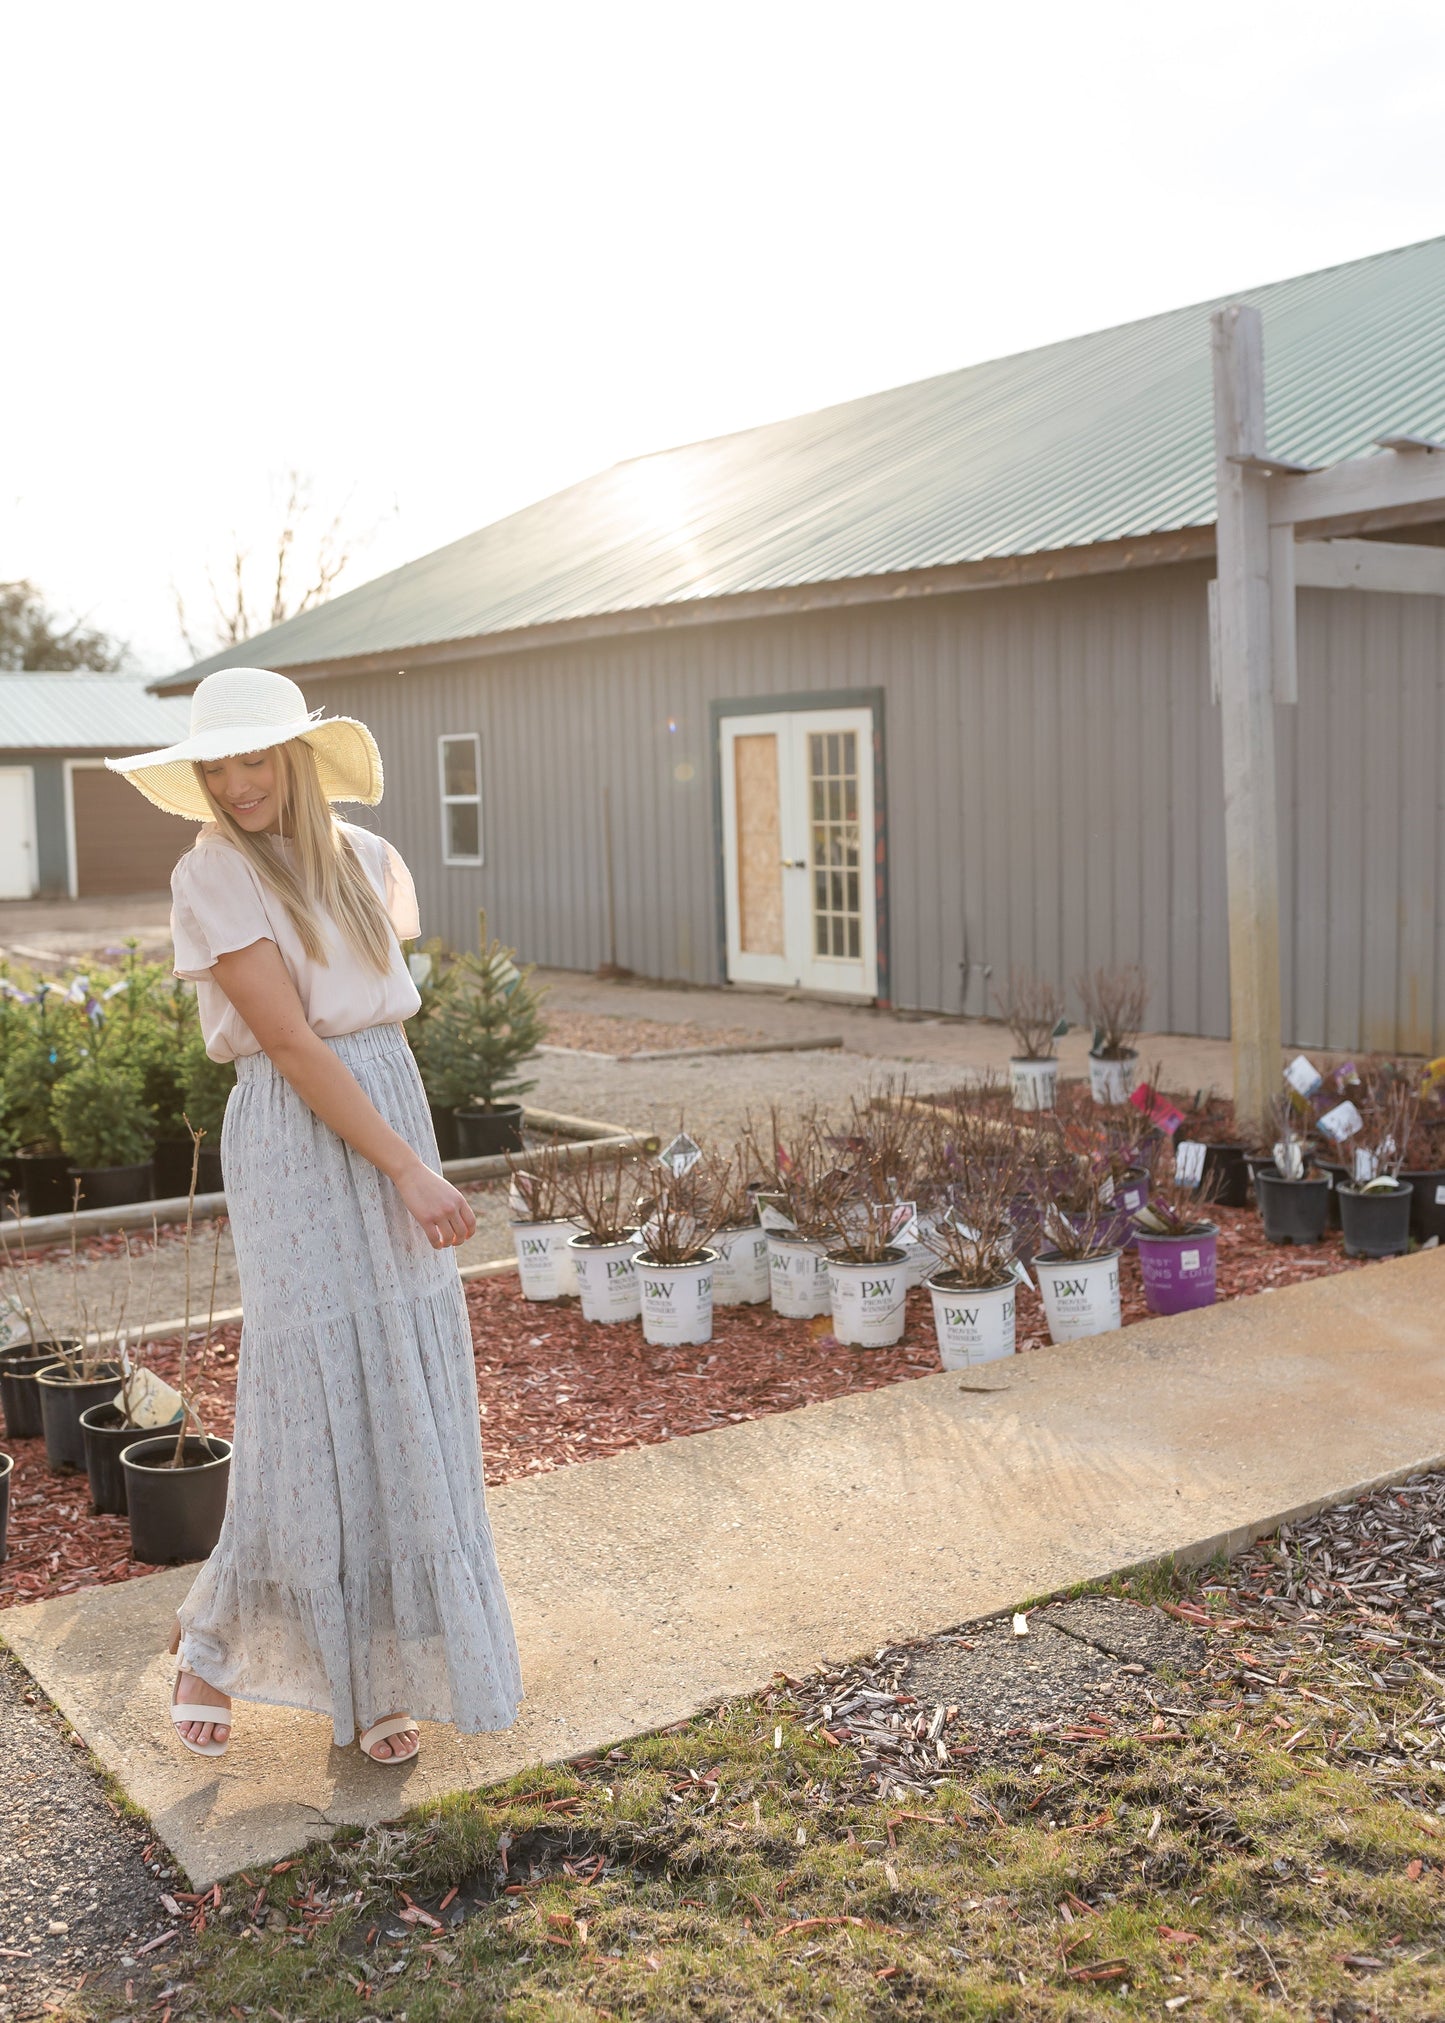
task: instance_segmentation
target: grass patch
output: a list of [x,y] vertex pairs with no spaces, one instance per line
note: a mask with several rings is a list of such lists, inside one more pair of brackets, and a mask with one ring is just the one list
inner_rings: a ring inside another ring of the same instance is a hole
[[[1439,2023],[1445,2002],[1445,1776],[1412,1761],[1397,1793],[1388,1747],[1412,1709],[1352,1669],[1346,1683],[1355,1721],[1346,1740],[1309,1696],[1337,1699],[1349,1660],[1327,1645],[1307,1664],[1294,1660],[1284,1686],[1219,1702],[1167,1730],[1071,1741],[1022,1733],[1004,1750],[985,1748],[919,1799],[870,1794],[857,1750],[805,1729],[788,1686],[568,1767],[452,1799],[412,1820],[336,1841],[271,1874],[238,1879],[202,1900],[186,1965],[170,1962],[175,2015],[305,2018],[507,2019],[507,2023],[577,2023],[598,2017],[724,2019],[1070,2019],[1115,2016]],[[1103,1585],[1090,1591],[1225,1607],[1197,1570]],[[1214,1632],[1214,1669],[1268,1670],[1258,1625]]]

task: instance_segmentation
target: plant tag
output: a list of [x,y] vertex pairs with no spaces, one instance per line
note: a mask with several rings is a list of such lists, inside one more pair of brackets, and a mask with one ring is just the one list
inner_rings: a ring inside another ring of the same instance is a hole
[[15,1294],[0,1295],[0,1351],[30,1337],[25,1310]]
[[896,1203],[892,1215],[888,1240],[890,1244],[907,1247],[916,1244],[920,1241],[919,1219],[916,1203],[911,1201]]
[[1176,1184],[1196,1188],[1202,1182],[1207,1148],[1201,1141],[1179,1141],[1176,1147],[1175,1176]]
[[1032,1280],[1026,1266],[1019,1259],[1014,1259],[1011,1266],[1011,1272],[1016,1282],[1021,1286],[1032,1289]]
[[657,1227],[655,1219],[649,1219],[640,1226],[638,1233],[642,1249],[650,1253],[657,1234]]
[[1113,1204],[1115,1197],[1115,1183],[1113,1175],[1109,1174],[1104,1176],[1099,1189],[1099,1198],[1102,1204],[1108,1206]]
[[784,1232],[794,1231],[797,1227],[793,1219],[784,1211],[765,1202],[759,1205],[759,1219],[763,1229]]
[[510,997],[521,981],[521,972],[510,956],[503,956],[495,967],[494,976],[497,987],[504,997]]
[[1344,1101],[1318,1118],[1318,1127],[1324,1134],[1337,1143],[1356,1134],[1364,1127],[1361,1114],[1352,1102]]
[[1445,1187],[1437,1184],[1435,1191],[1435,1205],[1440,1206],[1445,1205]]
[[1297,1141],[1279,1141],[1273,1147],[1274,1163],[1279,1174],[1286,1179],[1297,1180],[1303,1178],[1304,1170],[1303,1146]]
[[1392,1193],[1398,1184],[1392,1175],[1379,1175],[1362,1182],[1361,1191],[1368,1194],[1377,1194]]
[[1180,1252],[1180,1267],[1183,1272],[1188,1273],[1198,1272],[1200,1268],[1201,1254],[1199,1250],[1185,1250]]
[[688,1172],[703,1156],[701,1147],[685,1132],[680,1132],[658,1155],[658,1163],[667,1167],[674,1177],[679,1177]]
[[1357,1185],[1374,1181],[1377,1176],[1378,1161],[1376,1154],[1367,1148],[1356,1148],[1353,1162],[1354,1180]]
[[412,980],[419,988],[428,984],[431,980],[434,960],[432,954],[415,952],[407,957],[407,964]]
[[1066,1018],[1061,1017],[1053,1029],[1051,1037],[1056,1040],[1066,1036],[1069,1030],[1069,1024]]
[[1307,1098],[1315,1094],[1322,1085],[1323,1078],[1307,1057],[1301,1054],[1294,1059],[1284,1071],[1286,1082],[1301,1096]]
[[[173,1421],[182,1408],[181,1394],[149,1369],[142,1366],[134,1369],[129,1380],[130,1422],[137,1427],[149,1429],[165,1426]],[[118,1409],[124,1410],[125,1392],[118,1392],[112,1401]]]
[[1140,1084],[1130,1094],[1129,1101],[1133,1107],[1146,1114],[1150,1123],[1171,1137],[1179,1128],[1183,1121],[1183,1114],[1179,1109],[1156,1092],[1152,1093],[1146,1085]]

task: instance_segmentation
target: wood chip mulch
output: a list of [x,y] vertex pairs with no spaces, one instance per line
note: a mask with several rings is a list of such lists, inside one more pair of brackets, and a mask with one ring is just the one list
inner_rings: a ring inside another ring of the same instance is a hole
[[[839,1347],[828,1322],[783,1320],[766,1307],[718,1310],[713,1342],[698,1350],[653,1350],[644,1343],[639,1323],[602,1327],[584,1322],[577,1303],[528,1304],[511,1276],[468,1283],[482,1415],[482,1435],[488,1486],[564,1466],[933,1373],[939,1369],[927,1294],[911,1294],[904,1340],[893,1349],[865,1350]],[[16,1462],[12,1483],[9,1557],[0,1568],[0,1609],[150,1572],[130,1556],[127,1520],[92,1514],[84,1479],[53,1477],[46,1468],[42,1442],[5,1441]],[[1253,1210],[1220,1210],[1220,1296],[1229,1299],[1355,1267],[1336,1232],[1312,1250],[1267,1245]],[[205,1425],[224,1437],[231,1433],[240,1327],[218,1330],[201,1399]],[[1023,1353],[1048,1342],[1040,1299],[1031,1288],[1020,1292],[1018,1342]],[[1125,1324],[1148,1317],[1136,1258],[1126,1253],[1123,1274]],[[144,1360],[164,1376],[175,1378],[178,1344],[149,1343]]]

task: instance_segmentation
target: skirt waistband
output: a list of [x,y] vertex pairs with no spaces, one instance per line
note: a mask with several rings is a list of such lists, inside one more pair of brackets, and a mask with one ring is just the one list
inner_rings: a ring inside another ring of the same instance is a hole
[[[348,1065],[409,1052],[409,1046],[403,1025],[397,1021],[373,1025],[348,1034],[332,1036],[321,1035],[322,1041]],[[277,1076],[279,1072],[267,1054],[263,1051],[238,1057],[235,1063],[238,1083]]]

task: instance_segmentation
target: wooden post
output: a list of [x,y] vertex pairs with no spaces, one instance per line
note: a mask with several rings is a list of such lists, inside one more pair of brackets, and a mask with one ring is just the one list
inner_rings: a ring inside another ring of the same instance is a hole
[[1224,788],[1232,1034],[1236,1109],[1242,1133],[1264,1137],[1280,1073],[1282,1026],[1279,949],[1279,883],[1268,476],[1230,459],[1266,456],[1262,324],[1257,308],[1230,304],[1211,317],[1216,461],[1219,670]]

